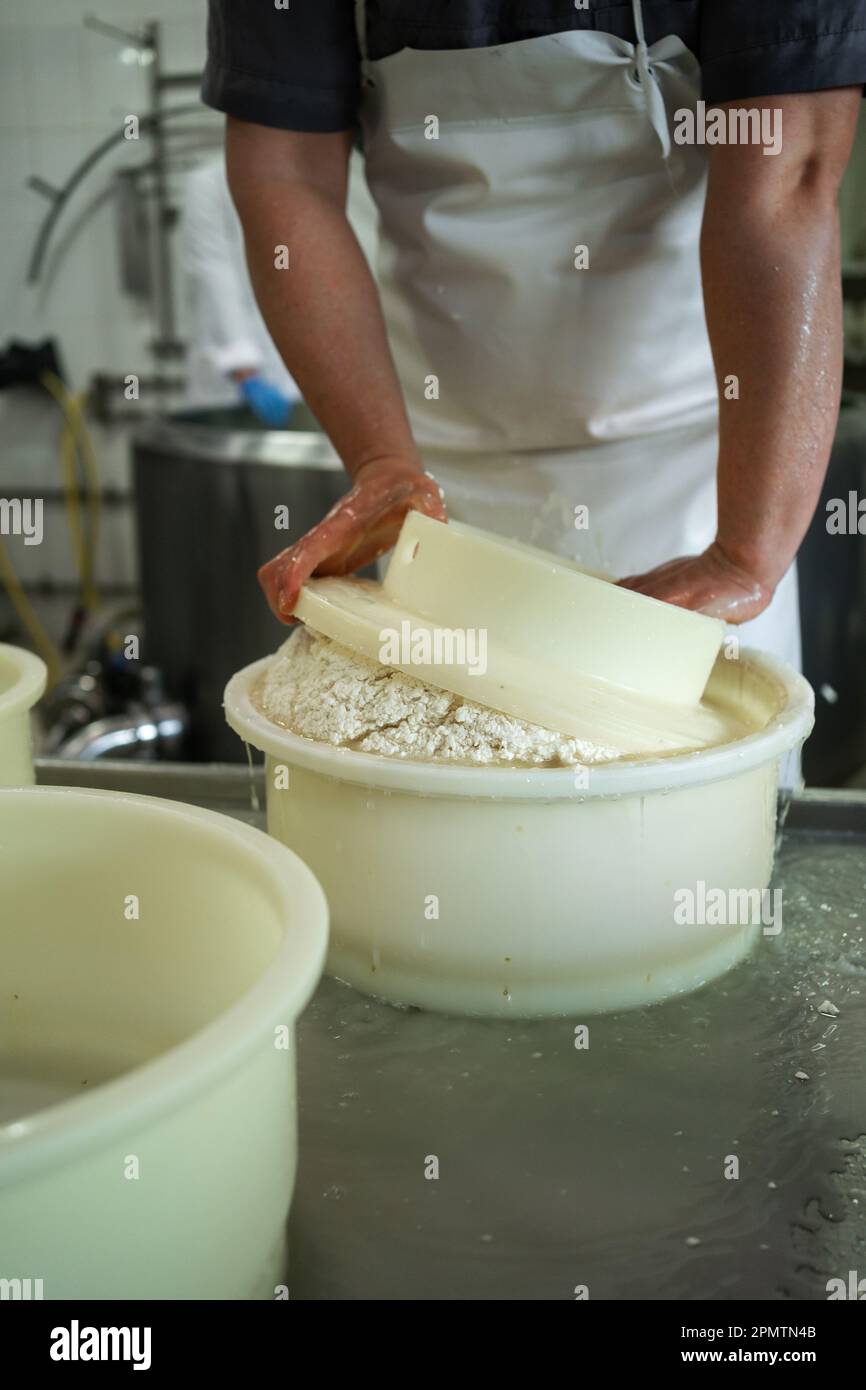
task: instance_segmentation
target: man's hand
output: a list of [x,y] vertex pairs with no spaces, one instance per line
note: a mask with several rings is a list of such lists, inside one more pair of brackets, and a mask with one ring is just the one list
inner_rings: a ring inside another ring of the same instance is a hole
[[418,510],[435,519],[445,522],[447,518],[440,488],[430,476],[405,460],[385,458],[368,462],[356,473],[354,486],[332,509],[323,520],[295,544],[261,567],[257,575],[272,610],[281,621],[289,623],[302,586],[311,575],[326,576],[343,575],[364,567],[389,550],[395,542],[406,513],[411,510]]
[[773,589],[739,566],[715,542],[700,555],[679,557],[641,575],[631,576],[620,581],[623,587],[681,607],[699,611],[732,624],[739,624],[754,618],[767,607],[773,596]]

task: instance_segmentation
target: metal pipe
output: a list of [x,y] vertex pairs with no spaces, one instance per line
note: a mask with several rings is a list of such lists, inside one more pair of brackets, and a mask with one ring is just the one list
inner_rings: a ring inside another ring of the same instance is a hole
[[140,49],[148,49],[150,45],[146,31],[131,32],[105,21],[93,15],[85,15],[83,21],[84,27]]
[[175,746],[185,733],[188,723],[185,708],[176,704],[164,704],[156,707],[146,714],[113,716],[94,721],[67,739],[56,752],[60,758],[89,762],[114,756],[134,755],[136,751],[149,747],[156,758],[164,752],[177,751]]
[[185,72],[167,73],[162,76],[160,80],[160,85],[163,90],[178,86],[197,86],[201,83],[202,75],[200,71],[196,72],[189,71]]
[[162,119],[162,94],[164,75],[162,68],[161,27],[158,21],[152,21],[147,24],[146,33],[153,60],[149,70],[150,101],[152,122],[150,131],[153,153],[154,195],[155,206],[156,310],[158,336],[152,347],[161,354],[177,354],[182,348],[176,337],[175,309],[170,239],[172,216],[168,186],[168,150]]

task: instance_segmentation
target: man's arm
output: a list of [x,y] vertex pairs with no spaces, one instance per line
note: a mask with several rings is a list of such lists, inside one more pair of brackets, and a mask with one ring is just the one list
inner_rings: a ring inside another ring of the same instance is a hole
[[[230,189],[243,225],[250,273],[257,298],[272,338],[352,477],[368,462],[388,455],[420,468],[386,334],[376,286],[345,211],[352,132],[312,133],[277,130],[228,118],[225,155]],[[275,267],[275,247],[288,247],[289,269]]]
[[[414,506],[444,521],[441,494],[424,470],[414,442],[387,338],[377,288],[345,212],[351,132],[309,133],[278,130],[228,118],[226,152],[229,186],[243,225],[251,279],[265,321],[286,364],[356,485],[320,525],[261,569],[259,578],[276,615],[288,621],[301,585],[311,573],[340,574],[362,566],[392,546],[406,511]],[[288,248],[289,268],[277,268],[277,247]]]
[[[702,557],[685,557],[629,581],[628,586],[683,606],[712,612],[732,622],[743,622],[763,610],[796,554],[817,504],[837,424],[843,351],[837,194],[851,149],[862,93],[856,87],[727,104],[782,111],[782,152],[767,156],[760,145],[711,146],[709,181],[701,244],[705,311],[720,390],[719,515],[716,541]],[[726,399],[724,385],[731,376],[738,378],[739,399]]]

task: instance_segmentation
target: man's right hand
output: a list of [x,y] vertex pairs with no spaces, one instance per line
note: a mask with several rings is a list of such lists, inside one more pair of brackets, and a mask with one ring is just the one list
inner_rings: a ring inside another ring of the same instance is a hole
[[311,531],[260,568],[258,578],[272,610],[281,621],[290,624],[300,589],[309,577],[344,575],[364,567],[389,550],[395,542],[406,514],[411,510],[418,510],[437,520],[448,521],[441,491],[433,479],[415,464],[399,458],[384,458],[368,462],[357,472],[353,487]]

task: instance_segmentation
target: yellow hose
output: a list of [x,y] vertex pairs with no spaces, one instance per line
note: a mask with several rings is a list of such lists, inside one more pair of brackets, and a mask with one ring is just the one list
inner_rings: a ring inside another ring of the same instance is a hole
[[[64,417],[64,427],[61,439],[60,457],[69,532],[84,605],[91,611],[99,607],[100,600],[94,577],[95,559],[100,520],[100,491],[97,461],[83,415],[83,398],[74,397],[55,373],[47,372],[40,377],[41,383],[58,405]],[[61,675],[64,663],[61,653],[40,621],[21,584],[5,544],[0,537],[0,576],[21,625],[47,666],[49,687],[54,685]],[[85,535],[82,521],[76,465],[76,446],[84,475],[84,493],[89,523],[89,539]]]
[[[82,600],[87,610],[94,611],[101,605],[94,577],[96,552],[100,520],[100,489],[96,458],[83,416],[82,399],[73,396],[55,373],[45,372],[39,379],[63,412],[65,423],[61,443],[61,465],[70,538],[81,587]],[[89,541],[85,536],[82,524],[76,469],[76,445],[85,479],[84,492],[90,526]]]
[[85,537],[82,524],[77,473],[74,437],[67,419],[64,425],[60,443],[60,459],[68,527],[75,565],[84,599],[89,566]]
[[101,489],[97,461],[84,415],[84,395],[72,398],[73,414],[73,429],[77,436],[82,466],[85,477],[85,492],[90,523],[90,564],[88,572],[88,589],[85,598],[91,610],[100,608],[101,601],[96,585],[95,574],[98,551],[98,543],[101,520]]

